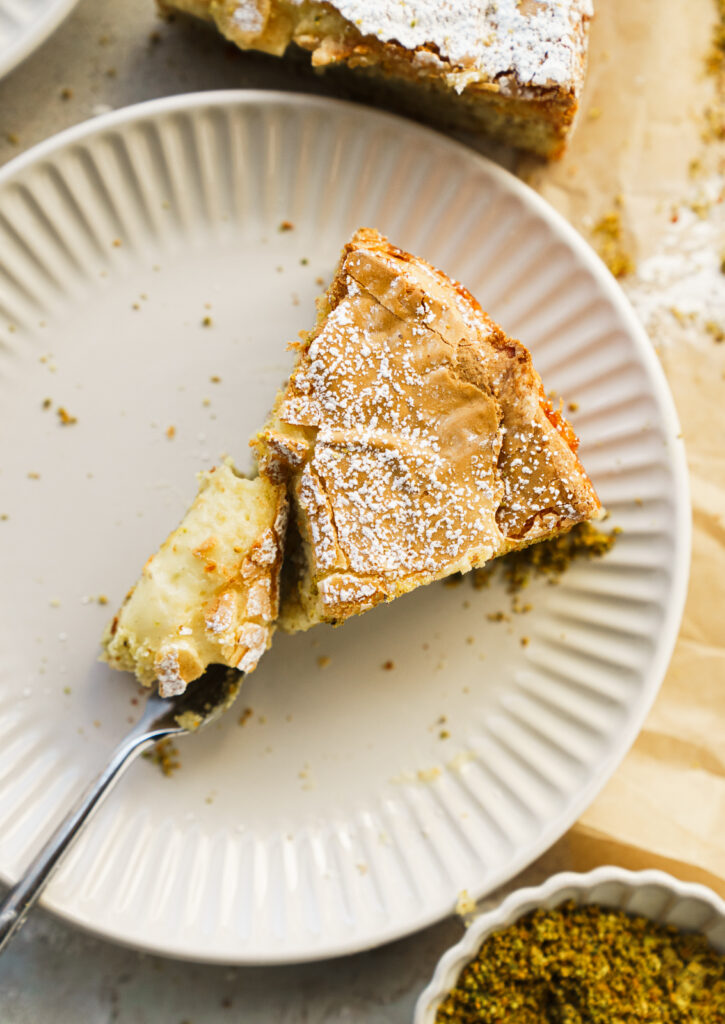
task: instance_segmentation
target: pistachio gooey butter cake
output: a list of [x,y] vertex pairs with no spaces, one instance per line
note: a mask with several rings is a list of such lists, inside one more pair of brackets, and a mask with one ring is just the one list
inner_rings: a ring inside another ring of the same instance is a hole
[[147,563],[140,580],[105,634],[105,657],[113,667],[132,670],[146,686],[158,677],[162,693],[178,693],[213,661],[251,671],[268,645],[275,625],[293,633],[323,622],[334,624],[432,581],[481,566],[497,556],[561,534],[599,513],[600,503],[577,454],[578,441],[568,422],[551,407],[527,349],[493,322],[467,290],[428,263],[396,247],[376,231],[361,228],[344,249],[333,281],[318,303],[317,325],[303,339],[291,377],[279,394],[269,420],[252,442],[258,457],[258,477],[244,481],[228,466],[203,475],[201,493],[182,523]]

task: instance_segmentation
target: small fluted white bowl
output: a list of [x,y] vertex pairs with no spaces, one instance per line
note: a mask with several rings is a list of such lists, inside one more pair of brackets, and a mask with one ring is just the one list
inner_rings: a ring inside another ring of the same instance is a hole
[[633,872],[613,866],[604,866],[587,873],[566,872],[555,875],[539,886],[520,889],[513,892],[497,907],[475,919],[461,940],[444,954],[438,963],[431,981],[417,1001],[413,1024],[434,1024],[436,1012],[443,998],[454,987],[463,968],[473,959],[488,935],[507,927],[532,910],[542,907],[551,909],[570,899],[577,904],[597,904],[645,916],[653,921],[704,934],[718,951],[725,952],[725,902],[712,890],[702,885],[683,882],[666,873],[656,870]]

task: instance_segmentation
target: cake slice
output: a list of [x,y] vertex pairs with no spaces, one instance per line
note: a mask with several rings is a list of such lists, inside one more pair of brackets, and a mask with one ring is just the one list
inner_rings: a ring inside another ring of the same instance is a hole
[[237,474],[229,464],[200,474],[199,493],[182,521],[145,565],[141,576],[105,633],[103,658],[115,668],[134,672],[141,683],[150,687],[156,679],[163,697],[179,694],[212,663],[229,665],[249,674],[270,644],[279,602],[279,579],[286,525],[287,501],[284,487],[265,478],[247,479]]
[[591,0],[372,0],[161,0],[162,9],[185,11],[212,22],[239,47],[282,56],[291,42],[311,53],[314,68],[340,67],[354,69],[355,74],[346,77],[345,86],[364,83],[366,93],[377,99],[447,127],[479,131],[551,158],[562,152],[576,112],[585,72]]
[[303,340],[293,373],[277,399],[271,418],[255,440],[261,473],[274,483],[287,482],[295,511],[279,625],[291,632],[322,622],[335,623],[454,572],[466,572],[503,553],[558,534],[597,514],[601,504],[577,456],[577,439],[570,425],[551,407],[526,347],[505,335],[464,288],[427,263],[395,247],[373,230],[361,229],[345,248],[333,283],[319,302],[318,326]]

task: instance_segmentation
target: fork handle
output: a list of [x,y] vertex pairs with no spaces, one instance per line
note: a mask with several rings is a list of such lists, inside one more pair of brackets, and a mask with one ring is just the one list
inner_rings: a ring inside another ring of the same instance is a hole
[[164,736],[164,731],[160,730],[137,732],[133,729],[114,750],[108,764],[98,775],[36,855],[22,877],[9,891],[0,905],[0,953],[4,950],[23,923],[29,911],[33,907],[60,861],[81,830],[124,771],[141,751]]

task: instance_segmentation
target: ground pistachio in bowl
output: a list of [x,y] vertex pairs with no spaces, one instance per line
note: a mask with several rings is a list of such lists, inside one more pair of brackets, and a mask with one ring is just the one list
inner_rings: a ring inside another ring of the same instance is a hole
[[632,873],[616,868],[601,868],[586,875],[558,874],[539,888],[515,891],[495,910],[476,919],[460,943],[443,956],[430,985],[421,996],[416,1009],[415,1024],[598,1024],[725,1024],[725,905],[710,889],[681,882],[659,871]]

